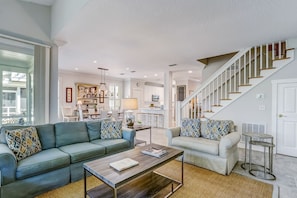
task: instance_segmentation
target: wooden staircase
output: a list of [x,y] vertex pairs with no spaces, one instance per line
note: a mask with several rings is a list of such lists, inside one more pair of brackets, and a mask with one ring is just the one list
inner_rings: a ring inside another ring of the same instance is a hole
[[281,41],[276,43],[267,44],[246,49],[240,51],[234,56],[207,80],[192,94],[182,102],[177,102],[177,123],[180,123],[180,120],[184,118],[210,118],[242,96],[277,71],[294,60],[294,49],[286,49],[287,44],[286,41]]

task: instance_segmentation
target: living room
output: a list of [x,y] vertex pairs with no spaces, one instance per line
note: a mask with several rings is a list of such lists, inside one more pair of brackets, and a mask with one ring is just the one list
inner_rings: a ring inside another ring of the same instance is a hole
[[[198,80],[196,78],[203,73],[202,69],[204,65],[195,60],[239,51],[243,48],[286,40],[288,48],[297,48],[296,32],[293,26],[295,17],[292,10],[296,2],[289,1],[286,5],[277,1],[270,2],[265,6],[268,2],[263,2],[258,5],[244,5],[248,7],[258,7],[253,12],[258,9],[265,9],[262,13],[266,13],[272,20],[262,20],[271,32],[276,24],[284,25],[282,32],[265,34],[261,31],[258,36],[251,37],[247,35],[239,37],[228,32],[218,39],[214,36],[208,42],[220,43],[212,52],[207,42],[187,41],[185,36],[178,39],[169,33],[165,26],[155,26],[155,28],[168,33],[161,39],[166,40],[159,47],[167,45],[171,47],[178,45],[182,46],[186,43],[193,43],[187,52],[192,59],[191,63],[183,63],[178,57],[163,52],[164,57],[168,62],[160,62],[159,65],[149,59],[158,60],[160,56],[150,57],[156,54],[153,49],[146,51],[146,55],[150,55],[146,59],[135,51],[130,51],[130,59],[135,59],[134,65],[140,65],[138,69],[125,59],[121,72],[115,67],[123,60],[117,59],[116,55],[109,57],[104,57],[103,51],[112,51],[111,43],[106,44],[101,40],[92,48],[101,48],[97,65],[93,61],[97,58],[89,54],[89,64],[73,57],[80,57],[78,54],[67,52],[68,45],[76,45],[80,48],[78,43],[72,44],[70,38],[64,38],[60,31],[69,33],[75,23],[81,24],[84,19],[80,18],[91,8],[98,9],[95,1],[77,1],[76,3],[58,0],[46,5],[42,5],[24,1],[10,0],[2,0],[0,4],[1,8],[0,30],[1,38],[25,41],[45,47],[49,62],[44,68],[49,74],[39,76],[40,80],[49,79],[44,85],[37,83],[35,88],[41,93],[42,102],[36,100],[35,113],[35,124],[54,123],[62,121],[60,107],[67,105],[75,107],[77,103],[76,92],[77,88],[75,83],[98,84],[102,81],[102,75],[97,68],[106,64],[109,70],[105,75],[106,84],[119,85],[121,92],[121,97],[139,97],[139,90],[143,95],[143,108],[149,107],[151,97],[155,92],[149,92],[150,87],[162,88],[165,93],[158,93],[162,97],[159,106],[164,105],[165,112],[164,129],[175,126],[175,106],[169,108],[172,98],[176,100],[176,86],[187,85],[186,97],[205,81],[205,77],[200,76]],[[244,132],[243,126],[250,124],[265,126],[265,132],[274,135],[276,145],[278,145],[277,107],[276,103],[277,89],[274,91],[274,86],[284,80],[296,79],[296,60],[293,61],[267,79],[223,110],[217,113],[212,119],[233,120],[237,127],[238,132]],[[198,7],[199,3],[203,6],[205,2],[187,4],[184,9],[181,2],[171,7],[168,2],[160,5],[168,8],[156,10],[155,15],[162,18],[162,13],[176,12],[183,16],[185,11],[181,11],[194,5]],[[112,18],[108,20],[116,20],[108,15],[108,8],[117,13],[122,6],[125,13],[134,8],[131,4],[129,8],[118,2],[109,4],[105,1],[100,5],[107,10],[101,13]],[[227,23],[225,18],[222,11],[222,16],[217,15],[216,18],[207,18],[208,15],[200,16],[205,22],[214,23],[218,27],[210,29],[214,32],[221,30]],[[232,5],[232,1],[225,3],[238,10],[230,17],[242,19],[244,13],[239,5]],[[140,11],[157,9],[148,3],[133,2]],[[106,31],[128,34],[121,28],[117,29],[100,21]],[[187,68],[174,86],[169,83],[179,71],[180,67]],[[194,79],[183,79],[187,74],[188,70],[193,69],[199,67],[200,74],[195,73]],[[64,58],[69,53],[72,58],[71,69],[63,68]],[[126,39],[132,41],[126,45],[138,45],[140,35],[133,28],[129,34],[134,31],[137,42],[130,37]],[[249,21],[245,28],[241,26],[237,28],[248,30],[249,34],[258,28]],[[72,88],[72,102],[66,102],[66,88]],[[154,65],[166,67],[165,71],[159,73],[151,71]],[[193,16],[194,20],[190,22],[183,18],[183,23],[193,27],[199,17]],[[73,40],[81,40],[81,47],[83,50],[84,34],[73,36]],[[278,15],[274,16],[267,10],[278,7],[283,8],[278,10]],[[196,50],[192,45],[200,45],[205,46],[203,51]],[[179,42],[169,45],[168,40],[181,40]],[[136,61],[138,56],[150,64]],[[209,65],[204,69],[215,70],[215,66]],[[179,31],[186,32],[188,27],[180,27]],[[225,37],[230,37],[234,40],[224,42]],[[105,108],[110,108],[107,99],[104,104]],[[142,22],[150,23],[143,15]],[[237,44],[227,48],[228,42]],[[240,141],[239,146],[244,149],[244,142]],[[78,14],[83,8],[85,9],[82,15]],[[296,134],[292,133],[288,136],[294,138]],[[220,4],[214,3],[214,10]],[[161,51],[171,51],[162,47]],[[280,152],[279,148],[275,148],[275,152]],[[279,10],[286,10],[283,15]],[[113,73],[114,71],[118,76],[114,78]],[[176,62],[176,66],[168,67]],[[199,27],[203,29],[203,22]],[[131,25],[125,24],[130,29]],[[43,86],[47,87],[42,92]],[[190,8],[189,13],[194,12]],[[146,73],[140,72],[146,69]],[[124,77],[119,73],[125,73]],[[136,12],[133,17],[137,18]],[[208,13],[212,11],[209,7]],[[251,32],[249,28],[255,29]],[[151,34],[155,35],[153,29]],[[148,35],[144,34],[147,40]],[[126,65],[130,66],[129,71]],[[231,24],[239,21],[235,20]],[[68,30],[67,25],[71,26]],[[148,77],[144,78],[145,73]]]

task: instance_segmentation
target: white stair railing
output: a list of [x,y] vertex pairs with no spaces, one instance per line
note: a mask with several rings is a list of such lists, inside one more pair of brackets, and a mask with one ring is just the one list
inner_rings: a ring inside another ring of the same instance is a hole
[[273,60],[279,60],[286,59],[286,41],[280,41],[280,42],[253,47],[241,50],[235,55],[200,86],[200,87],[182,102],[177,102],[177,116],[176,114],[177,123],[180,123],[181,118],[200,118],[205,117],[205,114],[209,113],[213,113],[213,109],[222,107],[224,102],[231,100],[230,96],[233,94],[240,94],[239,89],[240,87],[251,86],[250,81],[255,78],[261,78],[261,71],[271,69],[273,69]]

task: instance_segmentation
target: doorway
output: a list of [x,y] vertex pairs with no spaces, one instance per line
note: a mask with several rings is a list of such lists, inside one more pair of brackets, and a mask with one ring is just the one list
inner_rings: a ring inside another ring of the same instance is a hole
[[282,154],[290,156],[297,157],[297,79],[285,79],[283,80],[278,80],[272,81],[273,86],[272,95],[272,127],[276,143],[276,151],[278,154]]

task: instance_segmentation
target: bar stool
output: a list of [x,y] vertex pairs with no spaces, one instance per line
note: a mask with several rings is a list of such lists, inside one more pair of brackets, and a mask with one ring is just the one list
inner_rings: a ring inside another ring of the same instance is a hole
[[154,121],[154,126],[157,128],[159,128],[159,124],[160,126],[159,121],[160,119],[159,118],[160,114],[153,114],[153,119],[154,119],[153,123]]
[[[249,173],[254,176],[265,180],[275,180],[276,178],[274,174],[273,173],[273,147],[275,146],[273,143],[262,141],[251,140],[249,143],[250,144],[249,157],[250,155],[249,163],[250,161]],[[251,148],[252,145],[262,146],[264,149],[264,163],[263,170],[255,169],[251,168],[252,155]],[[268,166],[267,168],[266,161],[266,148],[268,148],[268,158],[269,156],[268,162]]]

